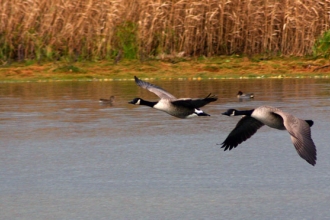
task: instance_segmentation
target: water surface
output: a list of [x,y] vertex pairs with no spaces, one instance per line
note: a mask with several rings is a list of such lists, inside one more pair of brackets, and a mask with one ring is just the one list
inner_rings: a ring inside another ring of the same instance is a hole
[[[3,219],[298,219],[327,219],[330,215],[330,182],[329,123],[330,79],[259,79],[251,80],[152,81],[178,97],[205,97],[211,92],[219,96],[219,100],[204,107],[203,110],[213,116],[182,120],[147,107],[128,105],[128,101],[138,96],[150,100],[158,100],[155,95],[136,86],[133,81],[95,82],[61,82],[0,84],[0,210]],[[221,115],[227,108],[250,109],[261,105],[271,105],[280,108],[301,118],[314,120],[312,135],[317,148],[318,158],[316,166],[312,166],[298,156],[287,132],[263,127],[251,138],[230,152],[224,152],[217,144],[223,141],[239,120]],[[255,100],[239,102],[235,96],[238,90],[255,93]],[[107,98],[112,94],[117,98],[114,106],[98,104],[98,98]]]

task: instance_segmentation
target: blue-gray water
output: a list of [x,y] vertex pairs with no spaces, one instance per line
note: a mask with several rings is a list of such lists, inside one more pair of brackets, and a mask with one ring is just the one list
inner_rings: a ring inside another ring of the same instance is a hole
[[[327,219],[330,215],[330,121],[329,116],[330,104],[330,79],[264,79],[258,80],[152,81],[178,97],[202,97],[211,92],[219,96],[219,100],[204,107],[203,110],[213,116],[182,120],[147,107],[130,105],[126,103],[137,96],[151,100],[158,100],[155,95],[135,85],[134,81],[102,82],[72,82],[0,84],[0,207],[1,219],[210,219]],[[301,118],[314,120],[312,136],[317,148],[318,157],[316,167],[312,166],[298,156],[287,132],[263,127],[251,138],[231,151],[225,153],[217,143],[221,143],[240,119],[221,115],[227,108],[250,109],[260,105],[272,105]],[[238,90],[255,93],[255,100],[239,102],[235,96]],[[99,105],[98,98],[107,98],[113,94],[117,99],[113,106]]]

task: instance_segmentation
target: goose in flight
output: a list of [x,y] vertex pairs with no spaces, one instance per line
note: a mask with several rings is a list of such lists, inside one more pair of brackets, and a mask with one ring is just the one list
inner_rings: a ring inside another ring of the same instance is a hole
[[239,115],[243,116],[222,144],[221,144],[225,151],[230,150],[237,147],[239,144],[248,139],[254,134],[256,133],[258,129],[265,125],[269,126],[269,127],[281,130],[287,130],[291,137],[291,140],[298,154],[310,164],[314,166],[316,163],[316,148],[314,143],[311,137],[311,131],[310,127],[314,124],[312,120],[303,120],[296,117],[277,108],[272,107],[268,106],[261,106],[255,109],[241,111],[234,109],[230,109],[221,114],[231,116],[235,116]]
[[196,116],[211,116],[204,112],[199,108],[204,106],[209,103],[217,100],[217,97],[210,94],[204,98],[194,98],[196,99],[188,98],[177,98],[168,92],[161,88],[157,86],[139,79],[138,77],[134,76],[135,81],[137,85],[145,89],[146,89],[155,94],[161,99],[157,101],[148,101],[141,98],[135,98],[129,102],[131,104],[148,106],[165,112],[175,117],[180,118],[190,118]]

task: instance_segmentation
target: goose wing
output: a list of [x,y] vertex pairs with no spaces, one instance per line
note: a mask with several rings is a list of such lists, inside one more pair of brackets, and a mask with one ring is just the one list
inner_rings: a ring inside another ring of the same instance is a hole
[[225,140],[222,144],[221,148],[224,148],[225,152],[228,148],[230,150],[233,148],[238,147],[236,146],[249,138],[254,134],[256,133],[258,129],[262,127],[264,124],[258,120],[252,117],[248,116],[244,116],[237,124],[235,128],[233,129]]
[[138,77],[134,76],[135,81],[137,85],[145,89],[146,89],[155,94],[160,98],[163,99],[175,99],[177,98],[163,89],[157,86],[152,84],[139,79]]
[[177,100],[171,102],[173,105],[190,108],[198,108],[202,107],[211,102],[213,102],[217,100],[217,97],[214,95],[209,94],[207,97],[203,98],[198,98],[194,99],[188,98],[177,99]]
[[294,116],[284,112],[275,112],[280,115],[281,115],[284,120],[284,125],[286,129],[289,133],[291,137],[291,140],[298,154],[309,163],[314,166],[316,163],[317,156],[316,158],[317,151],[316,153],[316,147],[311,137],[311,132],[310,125],[304,120],[297,118]]

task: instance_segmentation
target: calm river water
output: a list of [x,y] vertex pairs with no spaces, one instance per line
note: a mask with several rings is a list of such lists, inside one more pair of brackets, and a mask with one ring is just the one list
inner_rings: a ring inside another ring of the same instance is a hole
[[[217,94],[220,100],[201,108],[212,116],[182,120],[147,107],[131,105],[127,102],[138,96],[150,100],[158,100],[155,95],[135,85],[134,81],[91,82],[0,83],[0,207],[1,219],[185,219],[330,219],[330,79],[258,79],[253,80],[151,81],[179,97],[203,97],[211,93]],[[261,105],[269,105],[278,107],[301,118],[314,120],[312,136],[317,148],[318,158],[316,166],[312,166],[298,156],[287,132],[263,127],[250,139],[229,152],[225,152],[216,144],[222,142],[240,119],[221,115],[227,108],[250,109]],[[255,93],[254,101],[239,102],[236,97],[237,90]],[[112,94],[117,98],[113,106],[98,104],[98,98],[107,98]]]

